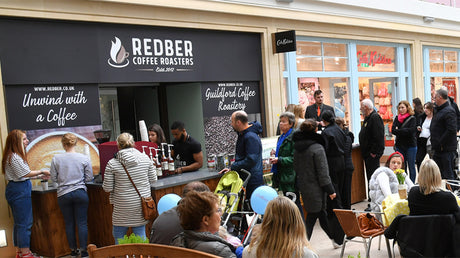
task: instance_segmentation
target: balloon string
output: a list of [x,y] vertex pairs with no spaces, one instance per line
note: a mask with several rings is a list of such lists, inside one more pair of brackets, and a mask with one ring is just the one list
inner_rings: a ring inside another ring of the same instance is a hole
[[[251,228],[249,228],[247,229],[242,241],[244,244],[244,241],[246,238]],[[252,223],[254,220],[255,219],[259,216],[258,215],[257,213],[254,213],[253,219],[251,221],[250,225],[252,225]]]

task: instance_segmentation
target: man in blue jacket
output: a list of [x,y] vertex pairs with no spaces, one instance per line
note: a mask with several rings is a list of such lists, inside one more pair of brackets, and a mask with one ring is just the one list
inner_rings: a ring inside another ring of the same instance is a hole
[[[249,123],[247,113],[243,111],[236,111],[231,115],[232,126],[238,134],[237,144],[236,142],[235,161],[231,166],[231,170],[238,171],[245,169],[251,173],[251,177],[246,188],[246,195],[249,200],[253,191],[259,186],[263,185],[262,147],[261,141],[258,134],[262,133],[262,127],[260,123],[256,121]],[[221,173],[227,173],[230,169],[226,168],[221,171]]]

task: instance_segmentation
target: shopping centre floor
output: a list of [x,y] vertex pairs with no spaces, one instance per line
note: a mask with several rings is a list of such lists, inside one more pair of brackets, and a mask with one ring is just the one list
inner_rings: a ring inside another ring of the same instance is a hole
[[[342,248],[334,249],[331,242],[327,236],[321,228],[318,221],[313,231],[313,234],[310,242],[313,248],[320,257],[339,257],[341,249]],[[365,258],[366,253],[363,243],[352,242],[348,242],[346,246],[345,251],[343,257],[347,257],[352,256],[355,258],[357,258],[358,254],[363,258]],[[381,247],[378,251],[379,238],[375,238],[372,242],[371,248],[370,257],[375,258],[379,258],[388,257],[388,253],[383,235],[381,241]],[[362,211],[367,207],[368,201],[364,201],[359,203],[352,205],[352,209]],[[395,251],[395,256],[398,258],[400,257],[398,248],[396,246]],[[392,240],[390,240],[390,245],[392,245]],[[361,238],[356,238],[354,239],[361,240]]]

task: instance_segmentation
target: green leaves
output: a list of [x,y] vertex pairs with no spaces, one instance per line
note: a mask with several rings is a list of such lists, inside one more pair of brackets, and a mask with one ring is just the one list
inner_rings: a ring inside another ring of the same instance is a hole
[[121,244],[141,243],[147,243],[149,242],[147,238],[135,235],[133,232],[129,237],[126,235],[122,238],[118,238],[118,243]]

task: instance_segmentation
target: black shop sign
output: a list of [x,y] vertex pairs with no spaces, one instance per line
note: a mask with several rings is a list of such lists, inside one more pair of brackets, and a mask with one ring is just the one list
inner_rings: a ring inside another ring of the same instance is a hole
[[98,86],[96,85],[48,85],[20,86],[16,85],[14,86],[6,86],[5,90],[7,106],[8,124],[10,129],[19,129],[28,130],[84,126],[101,124],[100,116]]
[[202,83],[201,89],[202,93],[203,117],[210,117],[231,115],[234,111],[241,110],[245,111],[247,113],[260,113],[260,99],[259,82],[215,82],[213,83]]
[[273,39],[273,43],[275,47],[275,53],[280,53],[287,52],[296,51],[296,39],[295,30],[290,30],[292,31],[286,31],[282,32],[274,33]]
[[242,81],[262,81],[262,71],[261,36],[257,33],[148,26],[101,23],[88,23],[65,21],[33,20],[24,20],[0,18],[0,59],[2,63],[2,80],[5,85],[59,84],[128,83],[175,82],[205,82],[237,80]]

